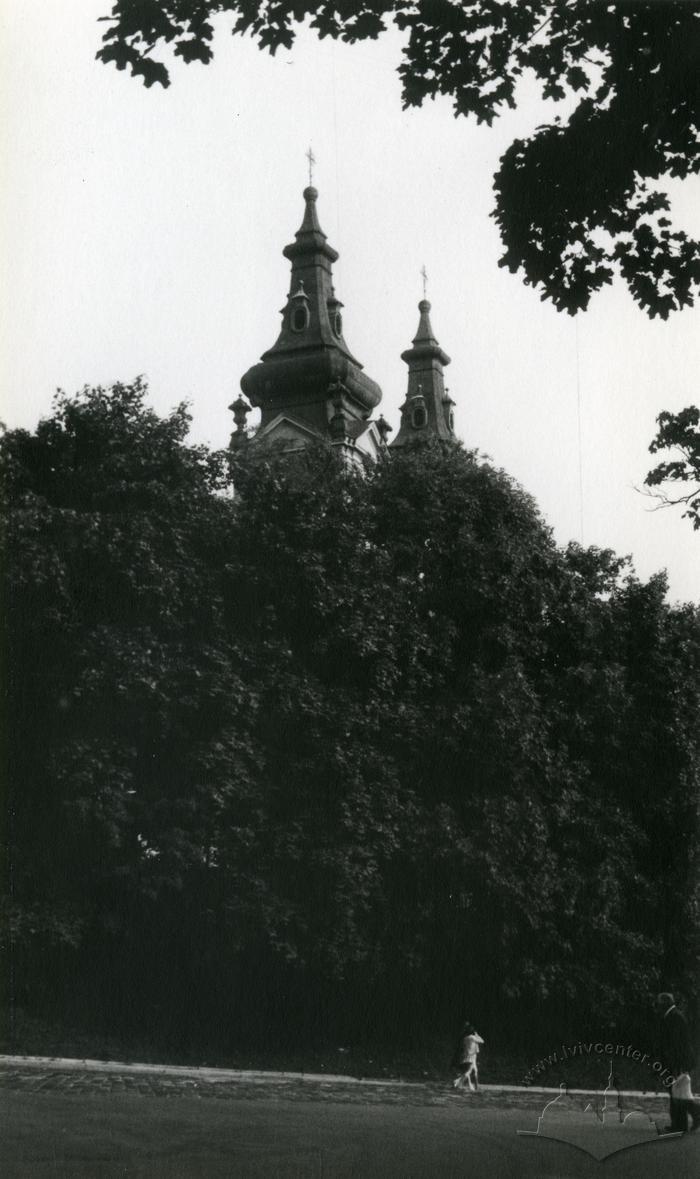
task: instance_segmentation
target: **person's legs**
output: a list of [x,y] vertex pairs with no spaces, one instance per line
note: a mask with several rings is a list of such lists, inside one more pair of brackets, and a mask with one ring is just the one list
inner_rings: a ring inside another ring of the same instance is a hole
[[691,1121],[690,1132],[700,1130],[700,1101],[694,1099],[686,1102],[686,1125],[689,1116]]
[[670,1096],[670,1130],[676,1132],[685,1132],[688,1128],[688,1111],[687,1106],[689,1103]]

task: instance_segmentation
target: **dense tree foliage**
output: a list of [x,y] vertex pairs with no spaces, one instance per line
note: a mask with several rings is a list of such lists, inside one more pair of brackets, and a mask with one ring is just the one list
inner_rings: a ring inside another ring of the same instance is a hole
[[[233,672],[217,663],[219,648],[211,644],[218,620],[216,573],[226,539],[227,502],[215,494],[222,484],[222,462],[202,450],[183,445],[189,422],[183,406],[164,421],[145,408],[143,386],[90,390],[73,399],[59,396],[53,418],[41,423],[35,435],[15,430],[3,439],[3,483],[11,508],[6,539],[9,578],[6,589],[9,753],[12,927],[16,943],[42,958],[47,944],[81,944],[107,930],[127,929],[140,896],[182,887],[182,872],[201,856],[217,786],[211,739]],[[51,981],[45,970],[29,971],[34,983]]]
[[186,62],[211,60],[215,16],[229,14],[234,34],[250,34],[268,51],[292,45],[299,22],[307,21],[316,32],[352,43],[381,35],[392,22],[406,34],[400,73],[405,105],[420,105],[425,98],[446,94],[458,113],[489,122],[520,99],[519,85],[525,74],[535,78],[545,99],[566,100],[570,114],[558,116],[525,140],[516,140],[505,153],[495,179],[497,219],[505,249],[501,262],[570,314],[586,307],[592,294],[621,274],[635,300],[652,317],[692,304],[700,283],[700,244],[670,224],[668,198],[658,180],[665,177],[683,178],[700,169],[697,138],[700,103],[700,5],[694,0],[556,0],[365,0],[361,3],[320,0],[116,0],[98,57],[142,77],[146,85],[169,85],[169,71],[159,55],[165,45]]
[[696,406],[689,406],[675,415],[665,410],[657,418],[659,429],[649,448],[653,454],[670,450],[675,456],[660,463],[648,473],[645,482],[647,486],[659,489],[651,493],[665,506],[684,505],[683,515],[692,521],[694,529],[700,529],[700,412]]
[[451,1022],[467,999],[474,1016],[508,1025],[598,1022],[644,1002],[661,977],[691,993],[695,984],[700,638],[698,611],[665,604],[663,577],[643,584],[610,552],[556,545],[529,497],[503,474],[458,448],[408,450],[363,473],[348,471],[323,448],[298,460],[236,458],[231,498],[224,457],[187,444],[184,408],[161,421],[146,405],[144,387],[138,383],[61,398],[36,433],[10,431],[0,449],[9,520],[4,564],[10,698],[5,739],[11,788],[5,902],[17,1001],[40,1008],[64,990],[87,1008],[91,996],[114,1019],[141,1020],[192,1045],[225,1016],[224,1038],[283,1026],[305,1034],[388,1035]]

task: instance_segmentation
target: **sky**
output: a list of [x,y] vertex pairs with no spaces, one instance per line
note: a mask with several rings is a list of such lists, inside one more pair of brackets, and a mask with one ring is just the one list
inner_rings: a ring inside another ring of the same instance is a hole
[[[501,243],[493,219],[493,175],[505,147],[550,118],[555,107],[524,86],[521,106],[488,128],[454,116],[446,99],[403,112],[398,75],[402,37],[394,30],[376,42],[344,47],[302,31],[293,49],[272,57],[220,25],[210,66],[174,64],[170,89],[145,89],[140,81],[94,60],[111,0],[0,0],[0,103],[4,184],[0,190],[0,229],[5,276],[0,313],[0,415],[8,427],[32,427],[50,412],[54,392],[146,376],[153,406],[163,414],[184,399],[191,404],[193,441],[227,445],[240,376],[276,341],[290,267],[281,252],[301,224],[309,145],[313,147],[320,223],[338,252],[334,286],[344,305],[344,335],[353,353],[383,389],[382,413],[397,430],[408,370],[399,357],[415,335],[425,265],[434,332],[452,361],[446,372],[459,436],[515,478],[533,496],[560,544],[573,540],[631,555],[640,578],[667,569],[670,601],[700,599],[700,539],[678,509],[659,511],[638,489],[655,460],[648,452],[658,413],[696,403],[700,352],[700,308],[650,322],[620,281],[594,298],[587,312],[574,318],[558,312],[519,278],[498,267]],[[700,179],[671,185],[674,223],[700,236]]]

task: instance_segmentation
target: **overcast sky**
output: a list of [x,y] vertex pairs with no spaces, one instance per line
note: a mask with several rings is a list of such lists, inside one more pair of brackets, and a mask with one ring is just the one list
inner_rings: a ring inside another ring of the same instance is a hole
[[[700,538],[677,511],[657,511],[635,490],[654,461],[647,450],[659,411],[697,403],[700,365],[700,310],[684,311],[665,323],[647,319],[620,283],[595,298],[588,312],[573,319],[556,311],[497,264],[501,244],[491,214],[493,171],[513,136],[527,134],[548,115],[533,99],[489,129],[454,117],[447,101],[403,112],[397,75],[401,40],[394,32],[378,42],[349,47],[302,35],[294,49],[272,57],[221,29],[211,66],[175,64],[170,89],[152,88],[93,60],[111,0],[0,0],[3,152],[2,239],[5,274],[0,332],[2,416],[8,426],[31,426],[49,413],[54,390],[147,376],[154,406],[163,413],[183,399],[191,401],[193,438],[222,446],[233,428],[227,407],[237,394],[240,376],[277,337],[290,266],[280,254],[301,223],[309,144],[314,148],[321,225],[341,257],[334,270],[349,347],[385,392],[381,410],[396,429],[407,373],[400,356],[416,333],[422,264],[426,265],[434,331],[452,360],[447,377],[462,441],[488,455],[533,494],[560,543],[573,539],[631,554],[640,577],[668,568],[671,600],[700,598]],[[672,187],[675,223],[700,235],[700,183],[692,181]]]

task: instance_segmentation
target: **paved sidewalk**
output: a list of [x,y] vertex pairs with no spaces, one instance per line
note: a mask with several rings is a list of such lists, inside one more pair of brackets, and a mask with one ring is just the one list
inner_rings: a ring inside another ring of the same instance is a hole
[[[238,1100],[269,1098],[306,1101],[313,1100],[360,1104],[397,1104],[427,1106],[460,1104],[478,1107],[495,1105],[502,1109],[541,1109],[560,1089],[554,1088],[483,1084],[477,1093],[457,1093],[448,1082],[415,1082],[398,1079],[380,1080],[339,1075],[185,1067],[40,1057],[0,1056],[0,1089],[28,1092],[56,1092],[89,1094],[128,1093],[159,1097],[194,1097],[203,1099]],[[625,1106],[657,1115],[667,1112],[667,1098],[662,1094],[626,1092],[621,1096]],[[593,1090],[569,1090],[570,1096],[586,1101],[601,1095]]]

